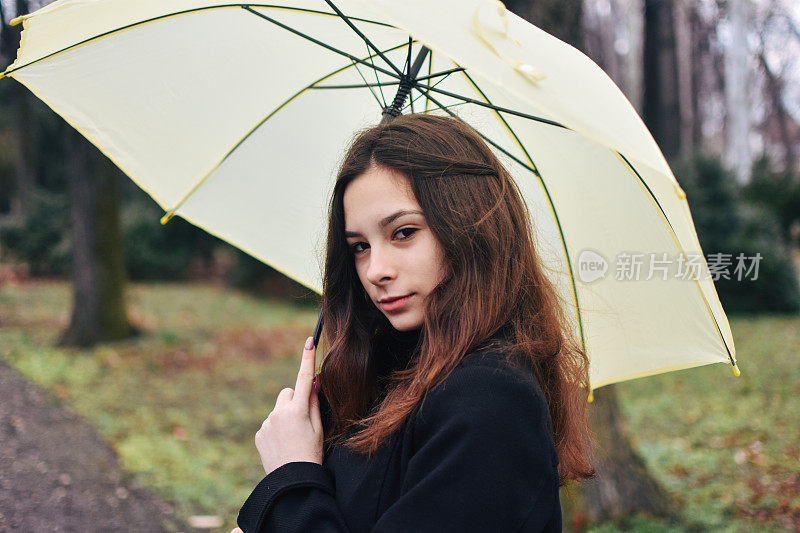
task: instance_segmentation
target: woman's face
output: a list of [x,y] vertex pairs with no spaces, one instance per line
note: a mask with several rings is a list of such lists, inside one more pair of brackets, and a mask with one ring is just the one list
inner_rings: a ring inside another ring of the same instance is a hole
[[[421,327],[424,319],[425,299],[445,275],[443,250],[427,225],[426,220],[405,176],[394,170],[376,166],[372,166],[349,183],[344,192],[345,233],[361,283],[375,306],[379,308],[398,331],[409,331]],[[384,302],[398,297],[405,297],[392,303]]]

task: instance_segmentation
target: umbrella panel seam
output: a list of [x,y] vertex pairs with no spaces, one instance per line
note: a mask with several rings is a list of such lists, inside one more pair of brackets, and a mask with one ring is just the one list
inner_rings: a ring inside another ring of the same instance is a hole
[[[331,13],[303,8],[265,4],[237,3],[200,7],[161,15],[109,30],[52,52],[44,56],[17,67],[11,66],[0,74],[1,79],[19,70],[54,56],[58,54],[121,31],[171,17],[215,9],[230,8],[246,8],[250,6],[269,9],[282,10],[287,10],[311,14],[338,17],[337,13]],[[351,17],[355,20],[391,28],[395,28],[394,25],[357,17]],[[28,19],[32,18],[35,12],[24,20],[26,27],[29,23]],[[24,28],[23,32],[28,29]]]

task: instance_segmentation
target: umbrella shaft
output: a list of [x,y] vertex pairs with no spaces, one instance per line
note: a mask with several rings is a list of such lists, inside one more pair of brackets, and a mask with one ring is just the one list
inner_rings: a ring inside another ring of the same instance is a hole
[[414,84],[416,77],[424,62],[429,51],[426,46],[422,46],[408,72],[401,80],[395,97],[391,105],[383,108],[381,124],[389,122],[395,117],[401,114],[401,110]]

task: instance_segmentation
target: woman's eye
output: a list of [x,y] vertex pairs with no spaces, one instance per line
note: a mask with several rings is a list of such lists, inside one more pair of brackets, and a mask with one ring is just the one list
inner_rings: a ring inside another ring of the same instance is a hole
[[362,242],[358,242],[351,245],[350,246],[351,251],[355,254],[360,254],[363,250],[358,248],[361,247],[359,246],[366,244]]
[[[407,240],[419,229],[415,228],[401,228],[394,233],[394,235],[402,235],[399,240]],[[357,242],[350,245],[350,248],[353,254],[359,254],[363,252],[369,245],[363,242]]]
[[403,228],[394,233],[396,234],[395,235],[399,234],[402,232],[410,232],[407,236],[400,240],[404,240],[409,238],[418,230],[415,228]]

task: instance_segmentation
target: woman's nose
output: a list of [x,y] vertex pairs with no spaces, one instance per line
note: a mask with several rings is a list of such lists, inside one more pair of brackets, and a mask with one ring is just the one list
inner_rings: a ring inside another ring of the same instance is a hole
[[369,266],[367,272],[367,278],[370,283],[378,285],[392,279],[396,276],[396,269],[394,265],[389,251],[379,246],[375,246],[370,248]]

